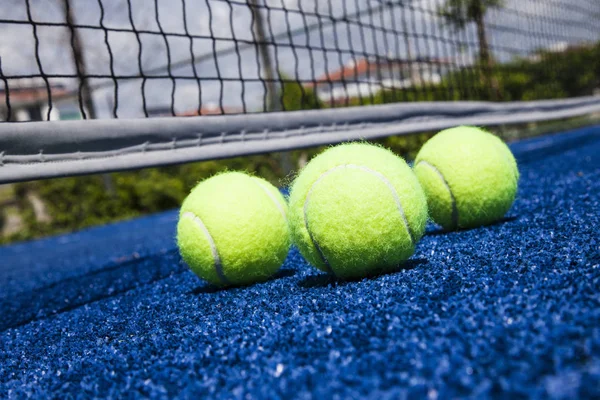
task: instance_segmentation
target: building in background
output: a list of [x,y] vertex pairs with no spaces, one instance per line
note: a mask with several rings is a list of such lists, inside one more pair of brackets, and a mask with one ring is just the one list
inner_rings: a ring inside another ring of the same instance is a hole
[[437,58],[420,58],[412,60],[391,59],[379,60],[363,58],[355,62],[352,60],[342,68],[328,73],[317,79],[316,83],[311,83],[306,86],[314,89],[319,99],[324,103],[335,104],[345,103],[352,99],[372,96],[383,90],[390,90],[405,89],[418,86],[441,83],[442,78],[449,70],[452,63],[448,60]]
[[[181,117],[198,116],[215,115],[234,114],[238,114],[242,113],[242,110],[225,106],[221,108],[219,105],[212,103],[208,103],[203,105],[200,110],[197,109],[189,110],[182,112],[176,112],[174,116]],[[173,116],[171,107],[166,106],[164,107],[157,107],[148,109],[148,117],[168,117]]]
[[[27,79],[10,80],[8,84],[8,103],[7,100],[7,90],[6,85],[0,88],[0,121],[43,121],[48,120],[48,112],[50,108],[48,100],[48,90],[45,81],[41,78],[25,78]],[[52,99],[52,106],[49,116],[50,120],[59,120],[82,119],[79,105],[74,97],[69,96],[69,91],[63,84],[50,84],[50,92]],[[10,103],[10,113],[8,105]]]

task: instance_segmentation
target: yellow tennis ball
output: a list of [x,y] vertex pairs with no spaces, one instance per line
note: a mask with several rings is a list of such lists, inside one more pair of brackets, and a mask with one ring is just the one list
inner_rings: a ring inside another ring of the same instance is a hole
[[287,204],[279,191],[265,180],[238,172],[228,172],[210,178],[198,184],[191,192],[182,204],[177,229],[177,241],[182,257],[194,273],[211,283],[219,286],[242,285],[266,280],[277,272],[287,256],[290,244],[290,238],[287,220]]
[[343,278],[356,278],[394,270],[413,254],[416,244],[423,235],[427,218],[427,209],[425,196],[416,178],[408,165],[403,160],[384,148],[364,143],[353,143],[330,148],[310,161],[293,183],[290,196],[290,225],[293,241],[307,260],[317,268]]
[[511,207],[516,196],[519,174],[516,161],[509,148],[497,137],[477,127],[460,126],[442,131],[426,142],[416,157],[414,170],[426,194],[430,214],[434,222],[449,230],[461,228],[471,228],[489,224],[501,219]]

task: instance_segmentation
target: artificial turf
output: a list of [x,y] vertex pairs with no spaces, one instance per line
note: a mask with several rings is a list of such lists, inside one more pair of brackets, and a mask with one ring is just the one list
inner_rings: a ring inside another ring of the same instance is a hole
[[158,397],[281,398],[445,398],[456,397],[545,398],[600,398],[600,127],[596,126],[512,144],[522,172],[518,197],[506,219],[496,225],[446,234],[431,226],[403,271],[353,282],[338,282],[308,266],[294,249],[279,274],[267,283],[219,291],[202,282],[183,265],[174,244],[176,211],[46,239],[0,247],[0,398]]

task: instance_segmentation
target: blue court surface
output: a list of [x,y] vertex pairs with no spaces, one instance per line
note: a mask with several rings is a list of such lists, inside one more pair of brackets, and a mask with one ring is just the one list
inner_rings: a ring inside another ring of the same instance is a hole
[[381,399],[474,397],[525,398],[600,398],[600,127],[592,127],[515,143],[512,148],[520,164],[521,178],[518,198],[506,219],[496,225],[448,234],[431,227],[403,271],[354,282],[338,282],[308,266],[294,249],[279,274],[272,281],[247,287],[219,291],[202,282],[183,265],[174,244],[177,211],[173,211],[67,235],[0,248],[0,398],[133,398],[142,397],[165,398],[372,398]]

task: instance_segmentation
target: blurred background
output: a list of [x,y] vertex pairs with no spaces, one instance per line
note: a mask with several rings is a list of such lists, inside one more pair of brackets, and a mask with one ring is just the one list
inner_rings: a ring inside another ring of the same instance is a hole
[[[530,101],[600,95],[600,2],[593,0],[392,0],[388,1],[340,0],[43,0],[4,0],[0,13],[0,121],[9,122],[167,117],[182,118],[364,106],[402,102],[447,101]],[[319,149],[311,148],[282,153],[275,153],[124,172],[0,185],[0,243],[29,239],[178,207],[191,188],[201,179],[223,170],[236,169],[251,171],[282,187]],[[489,128],[508,141],[600,122],[600,115],[596,114],[561,120]],[[379,140],[410,162],[422,144],[436,132],[423,132]]]

